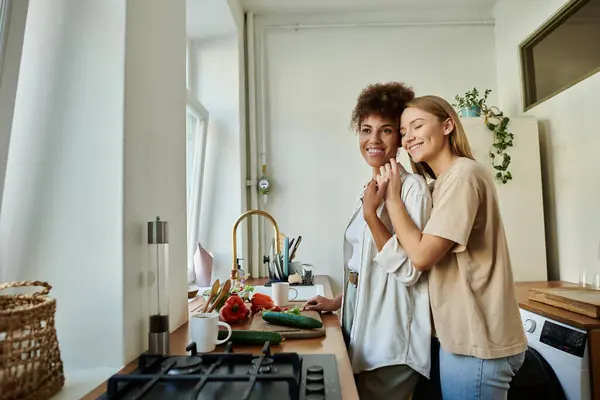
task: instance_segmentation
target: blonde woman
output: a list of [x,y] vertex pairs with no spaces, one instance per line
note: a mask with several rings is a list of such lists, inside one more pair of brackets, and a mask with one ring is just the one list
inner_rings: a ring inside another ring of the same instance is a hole
[[494,399],[506,399],[511,380],[522,364],[527,346],[515,293],[510,258],[493,178],[483,165],[475,161],[459,118],[450,104],[440,97],[426,96],[411,100],[401,117],[402,146],[409,154],[414,171],[426,178],[435,180],[432,196],[433,206],[430,218],[422,231],[414,224],[398,194],[402,186],[398,164],[394,160],[382,167],[378,179],[380,187],[386,187],[386,206],[400,244],[418,271],[430,271],[428,276],[431,308],[435,332],[441,346],[439,354],[441,388],[444,400]]

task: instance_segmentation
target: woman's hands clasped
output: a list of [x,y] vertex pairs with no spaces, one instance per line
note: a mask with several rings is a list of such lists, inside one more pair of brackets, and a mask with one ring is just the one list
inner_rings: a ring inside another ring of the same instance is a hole
[[383,201],[390,203],[401,201],[401,197],[402,181],[401,176],[405,171],[403,167],[397,163],[396,159],[392,159],[380,168],[380,172],[375,178],[371,180],[366,189],[363,198],[363,213],[365,218],[376,213],[377,209]]
[[385,179],[379,179],[379,176],[370,181],[365,191],[363,198],[363,215],[365,219],[367,219],[372,216],[376,215],[377,209],[384,200],[386,191],[387,183]]
[[402,181],[401,176],[405,171],[403,167],[398,164],[396,160],[393,157],[388,164],[387,162],[384,166],[380,167],[380,174],[376,178],[378,186],[382,184],[386,186],[387,190],[385,190],[385,201],[389,203],[401,201],[401,197]]

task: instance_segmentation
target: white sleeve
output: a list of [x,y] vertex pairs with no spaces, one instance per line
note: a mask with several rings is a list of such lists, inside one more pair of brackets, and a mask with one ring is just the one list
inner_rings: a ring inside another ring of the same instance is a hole
[[[374,259],[377,266],[386,272],[393,275],[398,281],[408,286],[414,285],[420,278],[421,272],[415,269],[403,248],[401,247],[396,235],[394,234],[377,254]],[[410,189],[403,200],[407,211],[412,220],[418,228],[422,231],[429,218],[432,207],[432,202],[430,196],[422,191]]]

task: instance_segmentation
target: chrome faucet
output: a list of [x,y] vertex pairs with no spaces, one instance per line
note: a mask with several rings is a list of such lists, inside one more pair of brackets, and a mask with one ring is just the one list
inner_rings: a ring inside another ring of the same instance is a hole
[[238,273],[237,244],[237,237],[236,232],[238,226],[242,220],[251,215],[260,215],[268,219],[272,224],[274,229],[275,237],[275,250],[277,255],[281,252],[279,240],[279,229],[277,223],[273,217],[268,213],[264,211],[260,210],[250,210],[245,212],[238,218],[233,226],[232,239],[232,255],[233,257],[232,262],[232,266],[231,277],[232,283],[236,283],[239,278]]

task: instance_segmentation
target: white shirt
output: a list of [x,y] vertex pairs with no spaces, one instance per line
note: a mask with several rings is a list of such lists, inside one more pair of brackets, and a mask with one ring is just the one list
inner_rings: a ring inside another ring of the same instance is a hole
[[[344,243],[344,281],[348,281],[349,263],[355,253],[360,252],[362,261],[358,266],[359,278],[355,310],[350,337],[349,355],[354,373],[390,365],[406,364],[416,371],[429,378],[430,368],[430,354],[431,324],[428,285],[426,275],[422,276],[414,267],[394,234],[379,253],[367,226],[358,242],[353,244],[346,238],[354,235],[346,233]],[[424,179],[418,175],[404,172],[401,198],[413,222],[422,230],[430,215],[432,204],[430,192]],[[378,210],[378,215],[389,231],[393,233],[393,227],[383,203]],[[354,221],[363,219],[360,198],[347,229],[353,225]],[[355,246],[361,247],[354,251]]]
[[347,264],[349,269],[354,272],[359,272],[362,253],[362,248],[361,243],[362,237],[366,228],[366,222],[363,215],[361,207],[357,216],[353,220],[346,231],[346,240],[351,244],[353,249],[352,256]]

